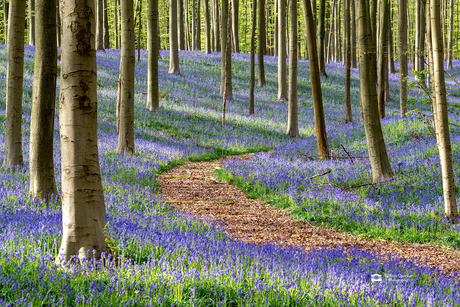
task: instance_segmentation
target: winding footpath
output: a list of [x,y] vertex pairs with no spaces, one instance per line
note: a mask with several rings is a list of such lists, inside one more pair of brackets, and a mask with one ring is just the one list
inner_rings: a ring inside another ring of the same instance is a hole
[[250,199],[237,187],[229,183],[220,182],[213,177],[214,170],[227,159],[252,159],[253,153],[239,156],[233,156],[213,161],[199,162],[187,162],[183,165],[174,168],[159,177],[158,181],[162,186],[159,190],[161,197],[177,210],[193,215],[203,220],[209,220],[224,225],[226,232],[231,236],[248,243],[260,244],[269,242],[291,246],[301,247],[308,253],[311,249],[324,248],[334,248],[341,245],[346,248],[354,246],[362,250],[380,253],[385,260],[390,255],[415,261],[426,266],[435,267],[449,274],[456,272],[460,273],[460,251],[449,247],[424,244],[393,242],[356,237],[348,233],[339,232],[331,228],[300,221],[292,217],[289,212],[269,205],[262,200]]

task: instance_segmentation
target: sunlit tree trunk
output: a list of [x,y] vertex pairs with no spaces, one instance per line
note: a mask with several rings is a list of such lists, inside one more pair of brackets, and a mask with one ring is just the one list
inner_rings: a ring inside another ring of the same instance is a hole
[[351,2],[351,68],[357,68],[356,55],[356,23],[355,4],[355,0],[350,0]]
[[252,5],[252,15],[251,38],[251,59],[250,66],[251,64],[250,71],[250,97],[249,114],[254,114],[254,107],[255,101],[254,97],[255,79],[255,37],[256,27],[257,5],[257,0],[253,0]]
[[54,123],[56,92],[57,60],[56,37],[56,0],[36,0],[35,5],[36,31],[37,37],[35,54],[31,119],[30,130],[30,144],[29,148],[30,156],[30,174],[29,193],[32,197],[42,199],[47,198],[51,195],[57,195],[54,173],[53,148],[54,134]]
[[[450,9],[449,28],[448,48],[448,58],[447,69],[452,69],[453,45],[453,34],[454,14],[454,1],[452,0],[450,0]],[[458,41],[457,44],[459,43]]]
[[458,216],[452,158],[452,151],[450,137],[447,106],[446,95],[446,90],[444,76],[444,57],[443,42],[440,19],[441,14],[439,1],[427,0],[427,5],[426,10],[430,9],[431,18],[430,22],[433,59],[433,67],[430,67],[433,78],[434,91],[436,106],[436,111],[435,116],[438,141],[437,142],[439,151],[442,175],[443,192],[445,209],[445,215],[452,220],[456,219]]
[[169,21],[170,35],[170,57],[169,74],[180,74],[179,63],[178,47],[177,34],[177,0],[170,0],[170,17]]
[[378,102],[379,116],[384,119],[385,115],[385,78],[388,73],[388,68],[387,59],[388,61],[387,52],[388,48],[387,44],[387,40],[388,34],[387,35],[388,25],[388,17],[389,11],[388,0],[383,0],[381,5],[380,22],[379,40],[378,61]]
[[262,87],[266,85],[265,77],[264,60],[264,56],[266,49],[265,16],[265,0],[259,0],[258,5],[258,51],[257,55],[258,59],[258,87]]
[[345,75],[345,97],[346,113],[346,117],[345,122],[347,123],[352,122],[351,96],[351,46],[350,15],[350,1],[354,0],[344,0],[344,30],[345,34],[344,59],[344,63],[346,68]]
[[405,11],[407,13],[407,0],[399,0],[399,12],[404,12],[399,14],[398,19],[398,54],[400,69],[400,115],[405,117],[407,112],[407,77],[408,73],[407,42],[407,21]]
[[381,180],[390,178],[393,174],[388,158],[379,117],[377,96],[375,84],[376,70],[376,53],[371,30],[368,2],[367,0],[356,0],[358,33],[359,51],[360,92],[362,108],[362,113],[370,162],[372,168],[373,182],[377,182]]
[[6,98],[6,130],[5,139],[6,155],[2,166],[8,169],[12,169],[23,165],[22,142],[21,124],[22,122],[22,95],[23,79],[24,47],[25,16],[26,0],[19,0],[10,2],[10,9],[8,22],[7,61]]
[[134,141],[134,82],[135,60],[135,46],[134,23],[133,0],[122,0],[121,5],[122,28],[121,35],[122,40],[121,43],[121,81],[120,100],[119,123],[118,143],[117,152],[120,153],[134,155],[135,150]]
[[286,19],[285,17],[286,13],[286,0],[278,0],[279,7],[278,10],[278,17],[279,21],[278,22],[279,28],[276,30],[280,33],[278,34],[279,39],[278,62],[278,100],[288,100],[287,85],[286,57],[286,23],[285,25]]
[[[35,0],[29,0],[29,45],[35,45]],[[53,11],[54,13],[54,9],[53,7]]]
[[158,7],[158,0],[149,0],[148,7],[148,81],[147,104],[146,106],[148,110],[157,110],[159,107],[159,97],[158,74],[158,60],[159,52],[158,29],[158,20],[159,16]]
[[206,35],[205,48],[206,54],[210,54],[212,52],[211,45],[211,34],[210,15],[209,0],[204,0],[205,16],[205,27]]
[[59,118],[61,141],[62,199],[62,219],[63,227],[62,240],[56,262],[68,261],[72,255],[77,255],[81,260],[85,258],[100,258],[102,252],[109,252],[104,233],[104,228],[106,224],[106,213],[99,165],[97,139],[97,72],[95,42],[95,2],[88,0],[61,0],[61,13],[63,24],[61,57],[62,61],[61,76]]
[[[226,93],[227,97],[231,97],[232,95],[231,57],[231,48],[227,48],[227,44],[231,44],[231,41],[227,41],[227,35],[224,35],[224,33],[227,33],[229,24],[231,28],[231,23],[228,22],[228,18],[232,18],[229,15],[230,6],[229,8],[229,0],[222,0],[222,9],[221,7],[222,12],[221,25],[222,29],[221,48],[222,52],[221,53],[221,78],[220,95],[222,96],[224,95],[225,85],[227,81],[227,86]],[[227,52],[229,54],[227,60],[225,60]],[[228,78],[225,77],[227,73]]]
[[288,107],[288,123],[286,135],[293,137],[299,137],[298,116],[297,86],[297,33],[298,35],[297,26],[297,0],[290,0],[289,7],[290,12],[289,27],[290,31],[289,32],[290,37],[289,42],[289,84]]

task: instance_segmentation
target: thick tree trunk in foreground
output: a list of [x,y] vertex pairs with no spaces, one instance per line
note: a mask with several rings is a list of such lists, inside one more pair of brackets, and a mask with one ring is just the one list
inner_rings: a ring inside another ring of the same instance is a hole
[[147,103],[146,108],[151,111],[159,109],[159,97],[158,74],[158,58],[159,54],[158,27],[158,20],[159,16],[158,7],[158,0],[149,0],[148,7],[148,84]]
[[56,89],[57,61],[56,36],[56,15],[55,11],[57,0],[36,0],[35,4],[36,26],[37,40],[36,44],[34,70],[32,107],[29,150],[30,154],[30,176],[29,193],[32,197],[41,199],[48,198],[52,194],[57,195],[54,173],[53,148]]
[[279,28],[276,30],[279,32],[278,36],[279,40],[278,45],[279,45],[278,56],[278,100],[288,100],[287,83],[286,58],[286,23],[286,0],[278,0],[279,7],[278,12],[278,24]]
[[[222,26],[221,48],[222,52],[221,53],[221,78],[220,95],[223,96],[224,94],[226,81],[228,84],[226,92],[227,98],[232,96],[232,89],[231,66],[231,48],[226,48],[227,44],[231,44],[231,40],[227,42],[227,35],[226,35],[229,25],[231,28],[231,23],[228,22],[228,19],[232,17],[229,14],[229,0],[222,0],[222,21],[221,28]],[[225,53],[229,53],[227,62],[225,59],[227,55]],[[227,73],[228,78],[225,77]]]
[[315,126],[317,141],[318,154],[320,158],[325,158],[328,154],[327,134],[326,132],[324,112],[322,100],[322,95],[319,64],[316,45],[315,28],[310,2],[309,0],[302,0],[305,26],[305,35],[307,40],[307,44],[309,56],[311,81],[313,101],[315,124]]
[[96,257],[100,258],[102,252],[108,251],[104,229],[106,225],[106,213],[99,166],[97,140],[97,74],[95,42],[94,34],[95,30],[94,1],[84,0],[77,1],[71,0],[61,0],[61,14],[63,22],[62,45],[62,71],[59,120],[60,125],[61,143],[62,195],[62,217],[63,228],[62,241],[56,262],[68,261],[72,255],[78,255],[79,259]]
[[431,20],[429,20],[431,28],[431,35],[433,58],[433,65],[431,73],[433,77],[434,91],[436,105],[435,109],[436,111],[435,115],[437,135],[438,139],[437,142],[439,151],[442,174],[442,178],[445,212],[445,216],[453,220],[457,218],[458,216],[453,168],[451,143],[450,138],[447,107],[444,74],[444,57],[443,42],[440,19],[441,14],[439,1],[428,0],[429,6],[426,7],[427,11],[429,8],[431,15]]
[[359,52],[360,91],[362,108],[362,112],[370,162],[372,167],[373,183],[390,178],[393,174],[391,168],[388,158],[379,117],[377,95],[375,86],[376,68],[376,60],[375,47],[373,44],[370,22],[368,0],[356,0],[358,32]]
[[262,87],[266,85],[265,77],[264,62],[264,56],[266,49],[266,44],[265,21],[265,0],[259,0],[258,5],[258,51],[257,55],[258,59],[258,87]]
[[179,63],[178,47],[177,34],[177,0],[170,0],[170,17],[169,21],[170,35],[169,34],[170,40],[170,57],[169,74],[180,74]]
[[378,106],[380,119],[385,117],[385,79],[388,74],[388,66],[387,62],[388,58],[387,51],[388,50],[387,43],[388,33],[387,35],[388,25],[388,19],[389,9],[387,0],[383,0],[381,5],[380,22],[379,41],[378,58]]
[[400,115],[405,117],[407,112],[407,77],[408,73],[407,42],[407,22],[406,18],[407,6],[407,0],[401,0],[399,3],[399,12],[404,12],[399,14],[398,15],[398,54],[400,69]]
[[135,150],[134,141],[134,83],[135,61],[134,13],[133,12],[133,0],[122,0],[121,5],[122,28],[121,73],[120,106],[119,115],[119,128],[117,153],[126,153],[133,155]]
[[293,137],[299,137],[298,116],[297,86],[297,37],[298,33],[297,28],[297,0],[290,0],[289,7],[290,18],[289,23],[289,37],[290,35],[289,44],[289,84],[288,107],[288,123],[286,135]]
[[23,166],[22,141],[21,125],[22,121],[22,95],[23,79],[24,47],[25,16],[26,0],[17,0],[10,3],[10,10],[8,22],[7,63],[6,98],[6,130],[5,139],[6,155],[2,166],[8,169]]

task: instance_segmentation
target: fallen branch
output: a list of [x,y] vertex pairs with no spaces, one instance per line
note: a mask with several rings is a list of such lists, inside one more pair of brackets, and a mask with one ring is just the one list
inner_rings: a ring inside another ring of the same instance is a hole
[[310,180],[315,178],[318,177],[323,176],[330,173],[331,171],[332,170],[328,170],[328,171],[315,175],[311,177],[309,177]]
[[343,149],[350,159],[352,164],[354,163],[353,159],[349,153],[341,143],[342,150]]

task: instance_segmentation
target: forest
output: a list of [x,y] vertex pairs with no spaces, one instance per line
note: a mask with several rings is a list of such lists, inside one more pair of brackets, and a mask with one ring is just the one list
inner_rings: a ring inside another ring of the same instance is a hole
[[460,219],[457,205],[460,177],[460,73],[458,0],[299,0],[1,0],[0,11],[0,306],[460,306]]

